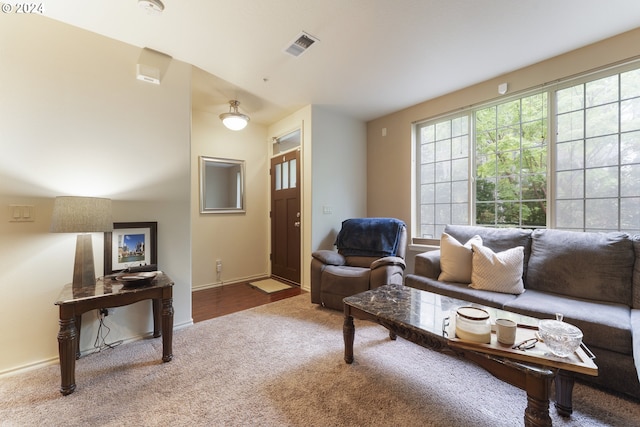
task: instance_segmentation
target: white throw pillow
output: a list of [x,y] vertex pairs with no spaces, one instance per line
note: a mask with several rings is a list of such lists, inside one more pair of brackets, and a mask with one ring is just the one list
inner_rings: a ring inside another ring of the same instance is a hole
[[512,294],[520,294],[524,292],[524,286],[522,278],[523,272],[524,248],[521,246],[509,249],[503,252],[495,253],[490,249],[483,246],[472,244],[473,251],[472,262],[472,271],[470,288],[479,289]]
[[471,283],[472,262],[472,244],[482,246],[482,240],[480,236],[476,235],[463,245],[454,238],[446,233],[443,233],[441,238],[440,247],[440,261],[441,273],[438,278],[439,281],[445,281],[463,283]]

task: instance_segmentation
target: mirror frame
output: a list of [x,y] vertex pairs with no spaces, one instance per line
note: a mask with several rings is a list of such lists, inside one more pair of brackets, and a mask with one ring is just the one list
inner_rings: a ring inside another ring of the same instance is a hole
[[[245,177],[245,161],[232,159],[218,158],[204,156],[200,156],[200,165],[199,169],[200,181],[200,213],[245,213],[245,193],[244,189]],[[212,203],[207,204],[207,196],[211,190],[209,179],[214,179],[214,177],[207,177],[207,168],[212,166],[220,168],[227,168],[232,167],[238,164],[240,172],[240,207],[228,206],[222,206],[208,207]]]

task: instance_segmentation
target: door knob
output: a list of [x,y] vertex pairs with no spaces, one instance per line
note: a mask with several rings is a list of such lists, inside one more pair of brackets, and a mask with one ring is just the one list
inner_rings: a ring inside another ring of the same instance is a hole
[[294,226],[299,228],[301,223],[300,221],[296,221],[295,223],[294,221]]

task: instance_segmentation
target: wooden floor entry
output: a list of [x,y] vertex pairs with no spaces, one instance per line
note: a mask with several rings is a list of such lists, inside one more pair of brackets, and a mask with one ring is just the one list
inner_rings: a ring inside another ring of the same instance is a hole
[[248,282],[225,285],[196,291],[192,292],[192,315],[194,323],[266,304],[272,302],[306,293],[298,286],[294,286],[288,289],[272,293],[265,293],[253,287]]

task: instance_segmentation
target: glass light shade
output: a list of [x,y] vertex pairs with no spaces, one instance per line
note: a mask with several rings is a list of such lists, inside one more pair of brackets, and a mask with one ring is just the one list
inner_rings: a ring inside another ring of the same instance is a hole
[[225,113],[220,115],[221,120],[226,127],[231,130],[241,130],[246,127],[249,119],[247,116],[239,113]]

